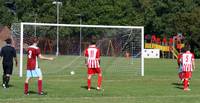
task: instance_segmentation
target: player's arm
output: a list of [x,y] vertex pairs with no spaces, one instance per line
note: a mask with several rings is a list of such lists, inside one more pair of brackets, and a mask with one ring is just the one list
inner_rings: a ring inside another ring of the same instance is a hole
[[85,65],[87,66],[88,57],[85,57]]
[[87,67],[88,63],[87,65],[88,59],[88,53],[87,48],[84,53],[85,57],[85,64]]
[[16,68],[18,65],[18,61],[16,56],[15,59],[14,57]]
[[192,62],[193,68],[195,71],[196,66],[195,68],[195,58],[193,53],[192,58]]
[[195,61],[193,59],[192,63],[194,71],[195,69]]
[[100,58],[97,58],[97,59],[99,62],[100,65]]
[[39,57],[40,59],[47,60],[54,60],[54,58],[52,57],[46,57],[40,54]]
[[14,57],[16,68],[18,65],[18,60],[17,59],[16,50],[14,48]]
[[97,50],[96,58],[99,62],[100,65],[100,58],[101,54],[100,53],[100,49]]

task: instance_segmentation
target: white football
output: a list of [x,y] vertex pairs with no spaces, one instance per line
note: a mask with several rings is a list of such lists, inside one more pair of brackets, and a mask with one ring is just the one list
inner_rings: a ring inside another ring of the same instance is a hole
[[73,75],[76,73],[73,71],[71,71],[70,74]]

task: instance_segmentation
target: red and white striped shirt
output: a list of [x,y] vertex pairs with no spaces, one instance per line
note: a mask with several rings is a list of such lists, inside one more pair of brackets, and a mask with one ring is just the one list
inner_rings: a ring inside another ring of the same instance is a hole
[[194,58],[194,54],[189,51],[188,51],[182,54],[182,71],[184,71],[188,72],[193,71],[193,66]]
[[88,68],[100,68],[100,50],[95,46],[97,45],[90,45],[85,51],[85,57],[87,57],[87,64]]

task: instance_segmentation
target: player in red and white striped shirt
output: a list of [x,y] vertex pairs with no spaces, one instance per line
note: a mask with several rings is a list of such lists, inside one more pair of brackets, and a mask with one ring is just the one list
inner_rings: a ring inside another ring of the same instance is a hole
[[195,68],[195,61],[194,54],[190,52],[190,48],[186,48],[186,52],[182,54],[182,61],[181,59],[182,65],[182,70],[184,73],[184,80],[183,84],[184,88],[184,92],[185,91],[191,90],[188,88],[189,78],[191,78],[192,74],[192,72]]
[[85,63],[88,69],[88,78],[87,82],[88,86],[88,91],[90,91],[91,85],[91,79],[92,75],[97,73],[98,75],[98,81],[97,90],[100,90],[101,86],[102,78],[102,74],[100,66],[100,50],[96,47],[96,43],[95,42],[91,42],[91,43],[87,49],[85,51],[85,56],[86,58]]

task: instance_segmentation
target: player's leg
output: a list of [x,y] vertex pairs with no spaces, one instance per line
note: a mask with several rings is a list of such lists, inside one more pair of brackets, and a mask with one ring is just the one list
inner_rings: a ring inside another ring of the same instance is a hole
[[8,88],[9,87],[10,75],[11,74],[6,74],[5,83],[6,88]]
[[90,91],[91,87],[91,80],[92,76],[94,73],[94,69],[92,68],[88,68],[88,76],[87,81],[88,87],[88,91]]
[[11,64],[9,63],[3,63],[4,72],[3,79],[3,86],[4,88],[8,88],[9,86],[10,76],[12,73],[12,68],[13,70],[12,66],[12,62]]
[[42,94],[42,76],[41,76],[39,77],[38,78],[38,94]]
[[184,80],[183,77],[184,79],[184,75],[183,72],[179,72],[178,75],[179,75],[180,83],[181,84],[183,84],[183,80]]
[[88,74],[87,82],[88,86],[88,91],[90,91],[91,87],[91,82],[92,74]]
[[188,88],[189,74],[188,72],[184,72],[184,80],[183,84],[184,88],[184,92],[185,91],[191,90]]
[[180,64],[179,63],[178,73],[179,71],[178,76],[179,74],[180,83],[183,83],[183,77],[184,77],[182,69],[182,65]]
[[182,73],[180,72],[177,74],[179,75],[179,79],[182,80]]
[[185,78],[184,81],[183,85],[184,83],[184,90],[186,91],[190,90],[188,87],[188,78]]
[[11,77],[13,69],[13,65],[14,64],[11,63],[7,64],[7,68],[6,79],[5,83],[7,84],[5,84],[7,89],[9,86],[10,77]]
[[100,90],[101,89],[102,77],[101,69],[99,68],[97,68],[98,78],[97,84],[98,83],[97,85],[97,89]]
[[1,64],[3,65],[3,77],[2,75],[3,80],[2,87],[5,88],[6,88],[5,83],[6,85],[6,76],[7,72],[6,71],[6,67],[5,63]]
[[3,77],[2,75],[3,80],[2,87],[5,88],[6,88],[6,84],[5,86],[6,82],[5,84],[6,78],[6,74],[3,73]]
[[38,77],[38,94],[40,95],[44,95],[42,87],[43,85],[42,86],[43,79],[41,69],[37,68],[36,67],[35,73],[35,77]]
[[24,94],[28,95],[29,85],[29,80],[33,77],[32,73],[33,75],[32,70],[27,70],[26,79],[24,85]]
[[29,95],[28,92],[29,88],[29,84],[28,84],[30,79],[32,78],[29,76],[27,76],[24,84],[24,93],[25,95]]

